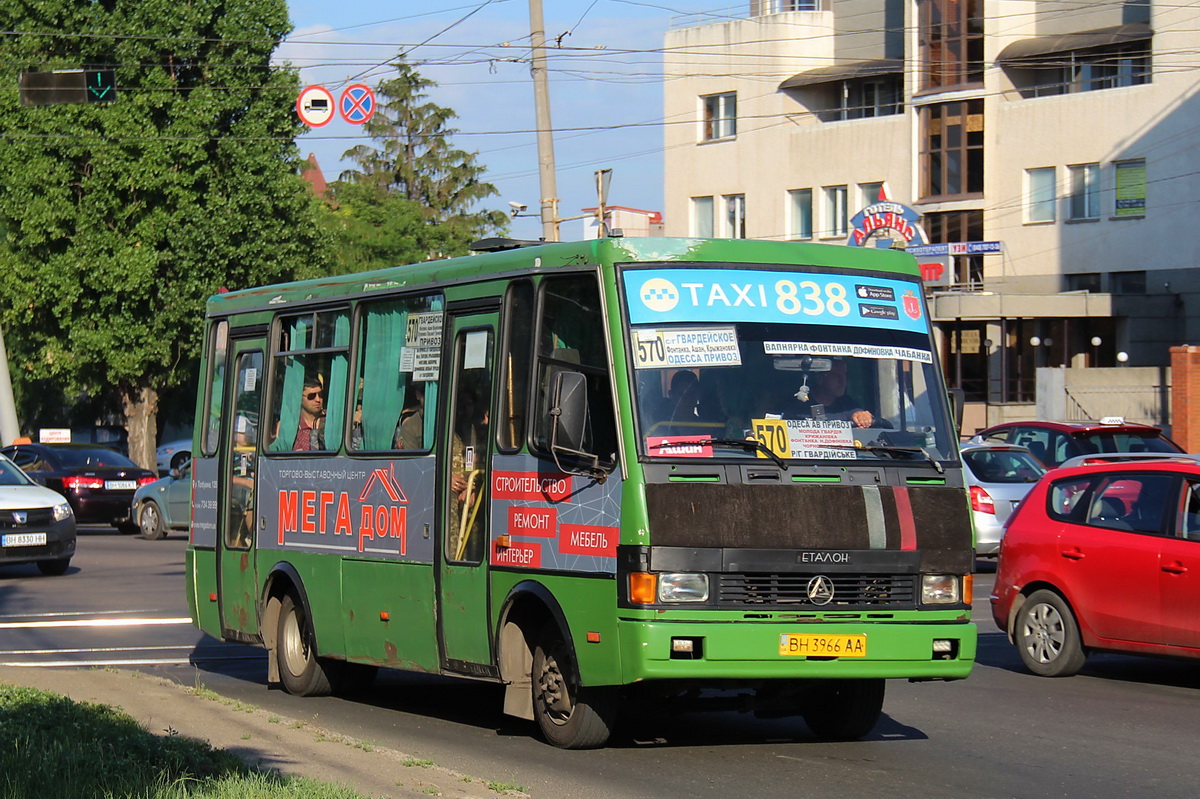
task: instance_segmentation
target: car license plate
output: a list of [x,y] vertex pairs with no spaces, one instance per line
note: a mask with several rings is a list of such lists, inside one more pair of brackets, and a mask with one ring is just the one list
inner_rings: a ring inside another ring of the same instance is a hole
[[43,532],[41,533],[33,533],[7,534],[0,537],[0,546],[7,547],[32,546],[44,546],[47,542],[47,534]]
[[780,634],[779,655],[784,656],[849,657],[865,657],[867,653],[867,636],[863,634],[833,635],[803,634]]
[[105,488],[109,490],[131,490],[137,487],[136,481],[130,480],[110,480],[105,482]]

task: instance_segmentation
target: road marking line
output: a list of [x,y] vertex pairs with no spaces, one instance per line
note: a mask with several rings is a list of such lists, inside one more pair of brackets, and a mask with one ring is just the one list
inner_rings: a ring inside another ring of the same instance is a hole
[[15,622],[0,622],[0,629],[56,628],[75,627],[110,627],[133,626],[178,625],[192,623],[191,617],[180,617],[176,618],[138,619],[88,619],[53,621]]
[[198,662],[226,661],[239,660],[258,660],[265,657],[265,652],[262,656],[214,657],[179,659],[168,659],[148,658],[144,659],[82,660],[68,660],[37,662],[21,661],[12,661],[0,662],[0,667],[26,667],[30,668],[57,667],[77,668],[111,666],[164,665],[192,665]]
[[175,646],[136,646],[114,647],[66,648],[10,650],[0,650],[0,656],[7,656],[57,653],[64,655],[70,653],[132,652],[143,652],[159,650],[167,651],[174,650],[182,650],[193,651],[196,647],[192,645],[179,645]]

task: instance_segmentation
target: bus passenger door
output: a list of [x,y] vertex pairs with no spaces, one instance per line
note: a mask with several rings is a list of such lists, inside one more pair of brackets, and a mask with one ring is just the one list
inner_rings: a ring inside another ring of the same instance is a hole
[[444,402],[446,423],[441,430],[439,475],[442,528],[440,545],[438,618],[443,664],[448,670],[477,674],[491,673],[492,656],[488,620],[488,552],[490,548],[490,456],[489,449],[493,386],[493,354],[497,316],[493,313],[451,316],[451,378]]
[[259,342],[234,342],[234,378],[232,389],[231,422],[227,428],[220,468],[221,476],[218,494],[218,591],[222,628],[226,638],[237,638],[256,635],[259,629],[254,542],[256,510],[255,477],[257,469],[259,426],[263,380],[263,353]]

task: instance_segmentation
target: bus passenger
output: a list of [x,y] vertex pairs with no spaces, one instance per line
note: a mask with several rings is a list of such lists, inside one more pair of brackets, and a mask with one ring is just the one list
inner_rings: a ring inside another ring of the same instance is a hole
[[873,414],[854,398],[847,393],[848,383],[848,366],[845,359],[833,359],[829,372],[813,373],[816,377],[816,382],[811,388],[807,400],[799,399],[801,416],[806,418],[823,419],[833,419],[853,422],[856,427],[862,428],[871,427],[874,420]]
[[301,398],[300,416],[292,448],[293,451],[324,450],[323,427],[325,414],[322,384],[318,377],[307,377],[304,382]]
[[395,436],[394,448],[404,450],[420,450],[425,448],[424,441],[424,419],[425,383],[415,382],[410,385],[409,392],[410,399],[406,403],[401,413]]

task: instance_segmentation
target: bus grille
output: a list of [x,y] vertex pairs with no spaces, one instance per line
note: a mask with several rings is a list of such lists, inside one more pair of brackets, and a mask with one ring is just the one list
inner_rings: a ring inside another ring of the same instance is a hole
[[911,609],[916,607],[914,575],[846,574],[827,574],[834,587],[833,600],[823,605],[814,604],[808,597],[808,586],[813,574],[744,573],[719,575],[717,602],[722,607],[795,608],[800,607],[816,611],[887,608],[892,609]]

